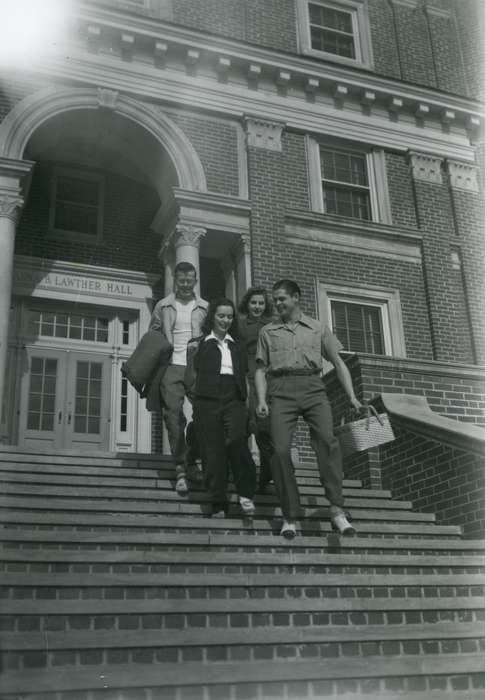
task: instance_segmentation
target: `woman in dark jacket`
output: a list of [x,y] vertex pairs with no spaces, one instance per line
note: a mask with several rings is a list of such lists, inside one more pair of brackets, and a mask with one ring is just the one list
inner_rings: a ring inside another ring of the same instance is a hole
[[271,438],[269,417],[260,419],[256,414],[256,408],[257,402],[254,379],[256,364],[255,356],[258,337],[260,329],[272,320],[272,307],[268,292],[263,287],[250,287],[244,296],[239,306],[239,334],[246,351],[248,359],[249,411],[249,430],[255,437],[260,456],[259,493],[265,493],[266,488],[272,480],[270,465],[271,457],[273,453],[273,443]]
[[194,420],[201,448],[205,485],[211,497],[212,507],[212,516],[223,516],[227,511],[227,462],[229,461],[241,509],[245,515],[253,515],[255,510],[253,500],[256,478],[256,469],[247,444],[247,410],[246,405],[247,391],[246,384],[247,362],[245,351],[239,340],[234,304],[229,299],[221,298],[210,304],[208,314],[203,325],[203,337],[188,345],[188,381],[193,396]]

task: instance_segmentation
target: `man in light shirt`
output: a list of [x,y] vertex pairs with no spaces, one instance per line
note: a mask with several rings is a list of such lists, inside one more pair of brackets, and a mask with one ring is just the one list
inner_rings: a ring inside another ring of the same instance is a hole
[[190,339],[202,335],[202,324],[207,314],[208,304],[194,292],[197,281],[197,274],[194,266],[187,262],[181,262],[176,265],[174,273],[174,292],[157,303],[153,311],[150,328],[161,331],[173,347],[171,362],[166,369],[160,385],[164,418],[168,434],[168,438],[176,469],[176,491],[182,495],[188,492],[187,476],[189,471],[194,469],[195,465],[187,462],[187,448],[185,436],[186,419],[183,410],[186,388],[184,379],[187,362],[187,345]]

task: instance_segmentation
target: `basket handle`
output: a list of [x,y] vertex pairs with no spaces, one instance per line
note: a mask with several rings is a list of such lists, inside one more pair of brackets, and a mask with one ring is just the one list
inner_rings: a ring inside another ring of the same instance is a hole
[[366,429],[369,431],[371,414],[376,418],[381,426],[385,425],[383,421],[380,417],[378,413],[374,407],[370,404],[366,404],[365,408],[366,408],[367,413],[366,424]]

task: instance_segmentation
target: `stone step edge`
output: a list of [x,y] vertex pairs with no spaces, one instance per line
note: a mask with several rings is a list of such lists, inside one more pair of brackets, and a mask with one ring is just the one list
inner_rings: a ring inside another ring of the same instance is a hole
[[268,565],[279,565],[283,566],[306,565],[359,567],[366,566],[391,568],[396,567],[414,568],[443,567],[485,567],[485,556],[468,557],[464,555],[457,557],[434,555],[389,555],[385,558],[381,555],[317,552],[308,554],[289,551],[281,552],[192,552],[168,551],[108,550],[29,549],[25,548],[17,549],[2,547],[0,543],[0,561],[33,563],[42,562],[110,564],[126,563],[141,564],[164,563],[171,564],[230,565],[237,564],[261,566]]
[[[189,500],[171,501],[152,501],[148,502],[113,499],[66,498],[51,494],[47,501],[45,495],[31,495],[26,497],[13,495],[0,496],[0,509],[10,509],[34,511],[48,511],[109,513],[114,511],[125,514],[149,514],[162,515],[171,513],[184,514],[190,517],[207,516],[210,512],[210,504],[193,502]],[[392,510],[348,506],[354,521],[380,521],[395,523],[412,523],[435,524],[436,516],[432,513],[422,513],[398,509]],[[302,508],[303,514],[302,519],[307,521],[329,519],[328,506],[310,506]],[[256,519],[266,516],[282,518],[280,506],[267,506],[256,504]],[[244,517],[239,505],[232,503],[229,510],[229,517]]]
[[160,669],[151,664],[137,664],[135,675],[132,664],[97,665],[93,674],[93,668],[70,668],[68,675],[62,668],[48,672],[27,670],[6,672],[0,679],[0,689],[4,694],[30,692],[33,687],[37,692],[50,691],[55,688],[57,692],[104,688],[117,689],[228,684],[259,683],[279,681],[288,682],[300,680],[305,681],[348,678],[383,678],[387,677],[452,675],[476,673],[483,673],[483,655],[476,654],[446,655],[436,655],[376,658],[371,661],[366,658],[326,659],[325,664],[303,661],[273,661],[270,665],[266,662],[234,662],[206,664],[193,662],[189,664],[168,663],[163,665],[163,681],[160,677]]
[[[195,515],[187,517],[168,516],[164,514],[122,513],[107,513],[64,511],[52,512],[48,510],[32,512],[27,509],[0,509],[0,523],[34,523],[39,525],[47,523],[68,526],[148,527],[154,528],[216,530],[271,531],[278,535],[282,519],[275,515],[271,523],[267,520],[240,518],[212,518]],[[383,521],[373,522],[365,522],[356,518],[359,533],[370,533],[374,532],[396,534],[409,534],[447,536],[453,535],[461,536],[462,528],[458,525],[438,525],[433,523],[387,522]],[[331,525],[326,518],[321,520],[296,521],[297,532],[317,532],[321,534],[331,532]]]
[[448,549],[457,551],[457,561],[461,561],[462,551],[485,551],[485,540],[457,540],[409,538],[377,538],[358,536],[349,538],[331,534],[324,536],[299,536],[292,540],[287,540],[279,536],[247,534],[235,535],[220,534],[156,533],[133,533],[129,532],[115,533],[108,531],[85,532],[78,530],[66,531],[13,528],[0,525],[0,542],[25,542],[60,543],[127,544],[146,544],[147,547],[172,545],[184,547],[229,547],[282,548],[290,551],[305,548],[317,549],[323,553],[349,549],[374,549],[378,550],[399,549],[418,551]]
[[424,611],[485,610],[485,596],[466,596],[412,598],[412,609],[408,598],[272,598],[268,599],[248,598],[237,599],[237,611],[233,599],[213,599],[201,598],[179,599],[133,599],[127,598],[83,599],[0,599],[0,614],[20,616],[63,616],[94,615],[161,614],[165,615],[180,614],[204,614],[221,613],[225,614],[242,613],[251,614],[284,612],[288,613],[295,612],[353,612]]
[[[123,488],[113,488],[92,486],[70,485],[64,484],[60,486],[55,485],[51,488],[44,484],[19,483],[15,482],[5,486],[5,481],[0,480],[0,489],[2,496],[31,497],[41,497],[45,495],[59,497],[65,497],[74,499],[86,497],[89,499],[100,500],[104,499],[136,502],[155,501],[159,503],[182,502],[196,504],[210,503],[210,497],[205,490],[190,490],[186,499],[182,499],[172,488],[159,488],[147,489],[127,487]],[[400,501],[382,498],[371,498],[364,496],[350,496],[343,493],[346,498],[346,507],[350,509],[373,509],[393,511],[412,511],[413,506],[410,501]],[[300,500],[307,508],[318,507],[328,507],[329,502],[324,495],[300,493]],[[256,494],[254,498],[257,507],[279,507],[279,503],[276,495],[262,495]],[[228,495],[230,504],[237,504],[237,495],[232,491]],[[432,514],[420,514],[420,516],[430,520]],[[314,499],[315,503],[309,503],[310,499]]]
[[210,630],[193,628],[185,630],[164,629],[71,631],[67,632],[36,631],[22,632],[2,632],[2,651],[17,651],[76,650],[87,649],[165,647],[247,646],[271,644],[307,644],[348,642],[411,641],[454,639],[485,639],[485,623],[439,623],[432,625],[413,624],[405,625],[307,626],[292,626],[288,628],[274,627],[243,629],[232,628],[228,629],[212,628]]
[[298,574],[259,574],[255,573],[233,574],[206,573],[202,579],[199,573],[169,574],[163,573],[90,573],[85,581],[80,581],[80,573],[37,573],[3,572],[1,578],[1,586],[20,586],[32,588],[50,587],[57,588],[69,587],[74,588],[110,587],[110,588],[127,586],[133,588],[137,586],[173,588],[209,588],[214,587],[237,588],[276,587],[290,588],[303,587],[349,587],[358,586],[375,588],[380,587],[410,587],[485,586],[485,574],[421,574],[418,579],[414,574]]

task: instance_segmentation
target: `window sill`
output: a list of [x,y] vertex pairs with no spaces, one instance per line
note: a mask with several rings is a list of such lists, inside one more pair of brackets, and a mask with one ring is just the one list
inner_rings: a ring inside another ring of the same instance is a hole
[[374,66],[373,62],[359,59],[353,59],[326,52],[308,48],[301,49],[301,54],[306,57],[311,58],[328,63],[333,63],[353,68],[366,70],[367,71],[374,71]]

